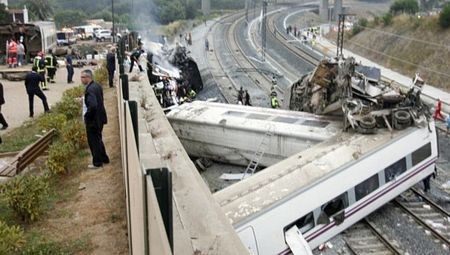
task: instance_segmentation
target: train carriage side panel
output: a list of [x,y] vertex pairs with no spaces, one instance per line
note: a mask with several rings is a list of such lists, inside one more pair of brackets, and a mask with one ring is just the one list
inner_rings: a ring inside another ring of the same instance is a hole
[[[267,208],[235,224],[238,233],[251,226],[254,231],[259,254],[276,254],[285,252],[287,248],[284,235],[286,228],[297,222],[301,231],[311,247],[314,248],[366,216],[418,182],[434,171],[434,164],[437,157],[437,147],[434,125],[430,133],[427,128],[410,128],[407,134],[393,140],[372,152],[344,166],[318,181],[291,194]],[[322,217],[323,211],[330,210],[331,217]],[[242,204],[242,213],[247,213],[245,200]],[[342,152],[337,151],[337,155],[342,156]],[[261,193],[262,202],[264,205],[264,197]]]

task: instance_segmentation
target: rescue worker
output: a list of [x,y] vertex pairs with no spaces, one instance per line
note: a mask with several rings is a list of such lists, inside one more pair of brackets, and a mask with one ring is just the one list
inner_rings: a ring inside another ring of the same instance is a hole
[[39,75],[43,77],[43,78],[40,82],[40,86],[42,90],[48,90],[47,83],[45,78],[46,66],[46,62],[43,56],[44,56],[43,52],[41,50],[34,59],[33,64],[34,67],[36,67],[36,71]]
[[131,61],[130,68],[129,72],[131,73],[134,66],[135,61],[138,66],[140,71],[143,72],[143,69],[141,65],[140,64],[139,59],[143,51],[141,48],[137,48],[137,49],[133,51],[130,57]]
[[17,67],[17,44],[14,38],[12,38],[9,43],[8,46],[8,62],[9,68],[16,67]]
[[237,104],[242,105],[243,105],[244,101],[244,91],[242,86],[241,86],[239,91],[238,92],[237,100]]
[[279,103],[277,98],[277,94],[275,90],[272,90],[271,94],[270,95],[270,99],[271,107],[274,108],[274,109],[279,107]]
[[57,68],[57,60],[51,49],[50,50],[49,48],[48,53],[45,57],[45,61],[47,73],[47,82],[54,83],[55,83],[54,78]]
[[243,97],[244,101],[244,105],[248,106],[252,106],[250,100],[250,96],[247,89],[244,91],[244,95]]
[[440,120],[444,120],[444,117],[441,112],[442,110],[442,102],[438,97],[437,106],[435,110],[433,115],[433,119],[435,120],[439,117]]

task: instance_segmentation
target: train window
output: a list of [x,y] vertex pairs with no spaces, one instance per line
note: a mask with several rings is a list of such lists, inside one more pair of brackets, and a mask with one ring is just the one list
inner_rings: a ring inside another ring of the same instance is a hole
[[343,213],[345,208],[348,207],[348,197],[347,193],[344,193],[339,196],[331,200],[325,204],[320,207],[322,211],[319,216],[318,220],[318,224],[327,224],[330,222],[330,218],[334,218],[334,219],[339,225],[344,219],[344,215]]
[[238,117],[245,115],[245,114],[244,112],[234,111],[228,111],[223,114],[224,115],[228,115]]
[[385,181],[388,182],[394,179],[398,176],[400,175],[407,170],[406,163],[406,158],[403,158],[389,166],[385,169]]
[[252,113],[253,114],[249,114],[248,117],[250,119],[265,120],[269,118],[269,115],[258,114]]
[[294,118],[292,118],[279,116],[273,119],[273,121],[277,122],[290,123],[290,124],[294,123],[298,121],[298,119]]
[[311,212],[306,215],[302,217],[293,223],[286,227],[285,226],[285,231],[286,231],[292,227],[294,225],[296,225],[301,232],[303,234],[312,229],[315,225],[314,221],[313,212]]
[[412,153],[412,162],[413,166],[414,166],[421,162],[430,156],[431,156],[431,145],[432,144],[428,143]]
[[379,181],[378,174],[376,174],[359,184],[355,186],[355,195],[356,201],[358,201],[366,196],[375,190],[379,187]]
[[310,120],[306,120],[298,123],[300,124],[298,125],[303,125],[307,126],[316,127],[324,128],[330,123],[325,121]]

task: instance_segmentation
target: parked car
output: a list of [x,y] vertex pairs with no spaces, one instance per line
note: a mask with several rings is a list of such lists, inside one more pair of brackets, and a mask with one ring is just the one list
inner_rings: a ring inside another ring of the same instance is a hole
[[111,31],[107,30],[97,30],[95,34],[95,37],[97,41],[102,41],[111,40],[112,38]]

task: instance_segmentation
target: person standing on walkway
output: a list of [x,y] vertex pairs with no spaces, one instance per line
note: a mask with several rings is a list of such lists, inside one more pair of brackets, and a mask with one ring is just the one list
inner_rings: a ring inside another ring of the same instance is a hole
[[18,64],[18,66],[21,66],[25,64],[26,63],[25,58],[25,48],[23,44],[24,43],[18,42],[17,45]]
[[36,72],[40,75],[41,75],[43,79],[40,84],[42,90],[48,90],[47,83],[45,78],[46,70],[46,62],[42,51],[40,51],[34,59],[33,64],[34,67],[36,67]]
[[45,57],[45,60],[48,77],[47,76],[47,81],[51,83],[55,83],[54,78],[55,75],[57,70],[57,61],[56,57],[53,53],[52,49],[50,49],[49,48],[48,53]]
[[88,169],[97,169],[110,162],[110,160],[106,152],[104,144],[102,140],[102,133],[103,127],[107,122],[107,114],[104,106],[103,91],[100,85],[93,81],[93,75],[91,70],[84,70],[81,74],[81,81],[85,87],[84,104],[86,110],[84,113],[84,119],[88,142],[92,157],[92,164],[88,165]]
[[439,119],[444,120],[444,118],[441,112],[442,110],[442,102],[438,97],[437,106],[435,110],[433,115],[433,119],[436,120],[439,116]]
[[209,42],[207,38],[205,38],[205,47],[206,51],[209,51]]
[[73,83],[73,78],[74,72],[73,63],[72,50],[69,48],[65,57],[66,66],[67,72],[67,82],[68,84]]
[[9,68],[15,68],[17,65],[17,44],[15,40],[15,38],[12,38],[9,43],[8,46],[8,60]]
[[3,85],[0,81],[0,124],[2,124],[2,128],[0,129],[4,130],[7,129],[8,125],[1,111],[1,108],[4,103],[5,105],[4,94]]
[[116,68],[116,59],[115,55],[116,49],[113,47],[112,46],[109,53],[108,53],[106,57],[107,61],[107,66],[109,82],[109,86],[111,89],[114,85],[113,83],[115,70]]
[[45,80],[45,78],[41,75],[37,73],[37,67],[33,66],[31,72],[26,75],[25,79],[25,83],[26,91],[28,95],[29,107],[29,117],[34,117],[34,97],[35,95],[41,99],[43,104],[44,110],[46,113],[50,112],[46,97],[42,91],[39,85],[39,84]]

